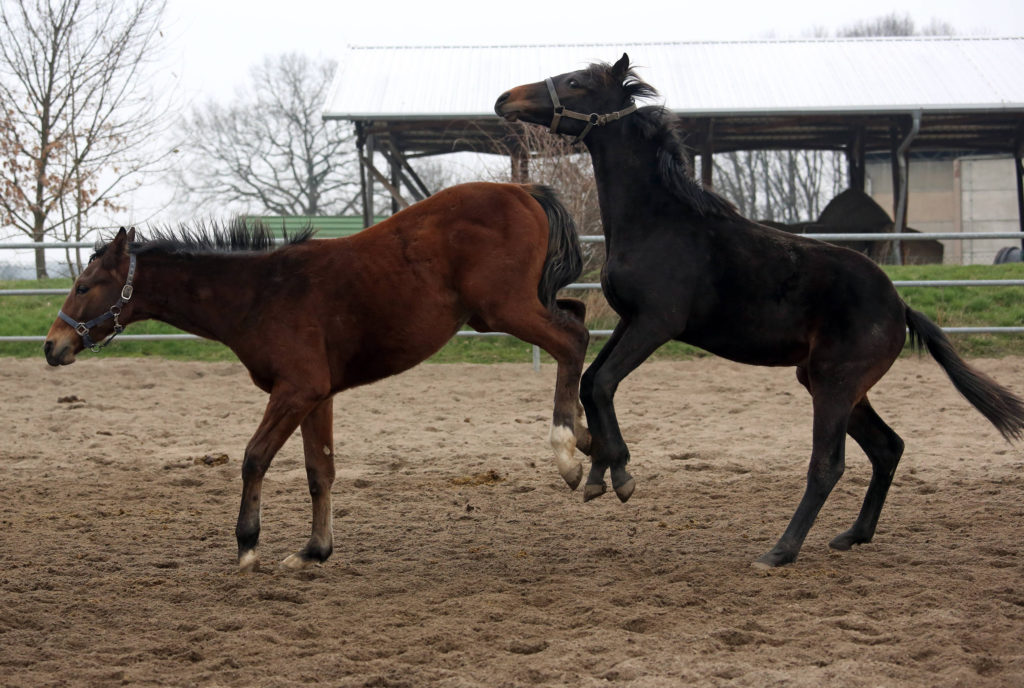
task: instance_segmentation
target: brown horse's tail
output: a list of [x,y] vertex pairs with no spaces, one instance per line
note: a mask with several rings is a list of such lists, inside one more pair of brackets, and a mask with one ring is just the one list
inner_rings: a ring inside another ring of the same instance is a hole
[[1009,440],[1020,439],[1024,430],[1024,401],[990,378],[969,366],[957,353],[941,329],[923,314],[906,306],[906,320],[909,330],[909,342],[912,347],[918,349],[923,345],[945,371],[958,391]]
[[528,185],[524,187],[546,212],[549,227],[547,252],[540,282],[538,286],[538,295],[542,303],[549,308],[555,306],[555,298],[558,291],[578,278],[582,271],[583,261],[579,239],[575,223],[568,211],[558,198],[553,189],[542,185]]

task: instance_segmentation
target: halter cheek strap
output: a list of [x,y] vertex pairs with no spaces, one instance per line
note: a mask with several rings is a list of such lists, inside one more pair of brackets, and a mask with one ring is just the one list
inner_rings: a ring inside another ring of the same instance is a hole
[[[122,289],[118,301],[102,314],[84,323],[75,320],[60,310],[57,316],[71,326],[81,337],[85,346],[96,353],[112,342],[114,338],[124,330],[124,326],[119,323],[118,318],[122,310],[123,305],[131,299],[133,292],[133,282],[136,266],[136,254],[131,254],[126,282]],[[91,338],[90,330],[109,319],[114,319],[114,330],[106,339],[98,344]]]
[[572,143],[578,143],[587,135],[594,126],[603,126],[636,111],[638,106],[634,103],[621,110],[605,114],[592,113],[588,115],[566,109],[560,102],[552,78],[546,77],[545,82],[553,104],[554,112],[550,129],[550,133],[558,133],[557,129],[561,118],[565,117],[586,122],[586,126],[580,134],[576,136]]

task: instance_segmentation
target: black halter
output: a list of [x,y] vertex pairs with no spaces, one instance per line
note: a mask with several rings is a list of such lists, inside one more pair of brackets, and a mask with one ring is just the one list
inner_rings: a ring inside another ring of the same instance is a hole
[[545,81],[553,104],[554,112],[550,128],[550,133],[557,133],[558,125],[562,116],[583,121],[587,123],[582,132],[571,143],[578,143],[585,137],[594,126],[603,126],[609,123],[636,111],[638,106],[634,103],[621,110],[606,114],[592,113],[588,115],[566,109],[560,102],[552,80],[549,76]]
[[[133,282],[136,266],[136,254],[131,254],[126,282],[122,289],[118,301],[102,314],[85,323],[77,321],[60,310],[58,314],[59,318],[71,325],[82,338],[84,345],[93,352],[97,352],[112,342],[114,338],[124,330],[124,326],[119,323],[118,318],[122,310],[123,305],[131,299],[133,292]],[[99,343],[94,342],[90,335],[90,330],[109,319],[113,319],[115,327],[113,331],[106,339]]]

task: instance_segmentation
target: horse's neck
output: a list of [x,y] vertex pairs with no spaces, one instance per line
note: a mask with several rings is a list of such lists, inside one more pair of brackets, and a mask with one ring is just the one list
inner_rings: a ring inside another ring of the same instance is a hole
[[613,131],[607,129],[587,143],[594,169],[603,227],[608,246],[620,239],[643,233],[645,226],[638,219],[652,203],[663,205],[658,197],[670,194],[657,180],[657,151],[652,143],[645,141],[637,141],[627,135],[622,127]]
[[137,319],[156,319],[193,334],[223,342],[236,330],[238,320],[247,314],[253,306],[253,281],[248,279],[242,258],[228,254],[185,258],[176,256],[152,254],[139,257],[134,298],[137,302]]

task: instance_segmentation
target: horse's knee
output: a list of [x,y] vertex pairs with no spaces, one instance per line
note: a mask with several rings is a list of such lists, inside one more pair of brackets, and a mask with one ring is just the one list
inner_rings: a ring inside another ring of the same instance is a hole
[[246,449],[244,454],[241,468],[243,481],[246,483],[253,481],[261,481],[269,468],[273,455],[262,449],[260,445],[256,444],[250,444]]
[[809,490],[813,491],[822,497],[826,497],[840,480],[845,471],[845,464],[841,461],[828,461],[812,467],[809,471],[807,481]]
[[617,385],[610,377],[590,368],[584,374],[581,379],[580,398],[588,412],[599,407],[606,407],[611,405]]

